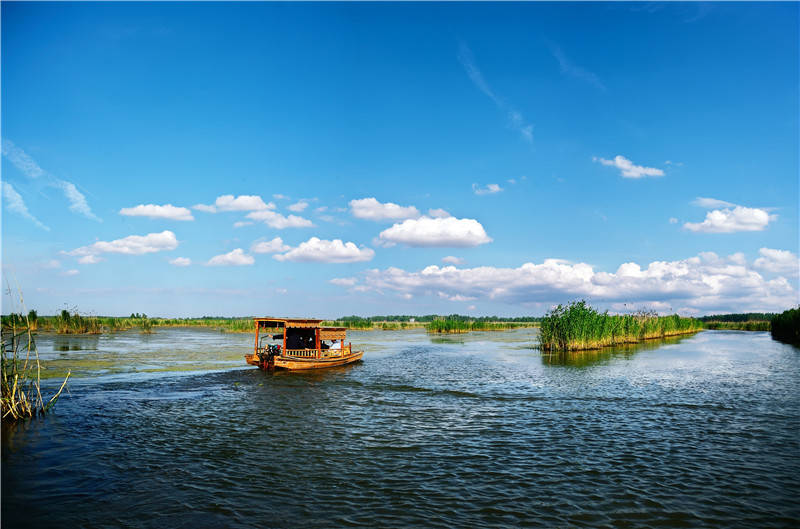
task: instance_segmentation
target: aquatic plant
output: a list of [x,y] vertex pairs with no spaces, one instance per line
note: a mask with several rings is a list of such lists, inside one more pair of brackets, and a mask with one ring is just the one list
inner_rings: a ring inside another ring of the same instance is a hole
[[771,321],[771,334],[774,339],[793,344],[800,344],[800,307],[796,308],[790,309],[773,317]]
[[433,333],[445,333],[449,334],[458,333],[464,333],[474,331],[497,331],[525,327],[533,327],[539,324],[532,322],[504,322],[502,321],[494,322],[482,320],[465,320],[452,318],[447,318],[434,319],[426,327],[427,331]]
[[611,315],[606,312],[600,313],[582,300],[560,305],[548,312],[541,322],[539,342],[539,349],[550,351],[567,351],[586,350],[627,343],[633,343],[643,340],[696,332],[703,329],[703,323],[693,318],[683,318],[677,315],[659,316],[654,313],[642,312],[630,315]]
[[58,391],[45,403],[41,391],[40,383],[41,367],[32,329],[30,314],[23,319],[17,318],[3,318],[1,330],[2,342],[0,389],[2,421],[9,422],[44,414],[54,406],[66,386],[71,372],[68,372]]
[[705,328],[713,330],[732,330],[755,331],[769,331],[771,326],[769,321],[762,321],[757,320],[753,321],[704,321]]

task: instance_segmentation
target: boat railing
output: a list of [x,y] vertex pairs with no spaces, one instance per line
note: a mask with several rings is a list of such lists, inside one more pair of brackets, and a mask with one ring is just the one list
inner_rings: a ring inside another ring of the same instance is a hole
[[349,345],[339,349],[286,349],[284,354],[287,356],[306,358],[327,358],[344,356],[351,353],[351,346]]

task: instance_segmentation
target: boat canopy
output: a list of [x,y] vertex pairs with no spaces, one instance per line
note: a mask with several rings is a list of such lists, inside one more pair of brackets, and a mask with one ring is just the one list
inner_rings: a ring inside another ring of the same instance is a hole
[[300,319],[278,318],[254,318],[257,327],[262,328],[319,328],[321,323],[324,320],[314,319]]

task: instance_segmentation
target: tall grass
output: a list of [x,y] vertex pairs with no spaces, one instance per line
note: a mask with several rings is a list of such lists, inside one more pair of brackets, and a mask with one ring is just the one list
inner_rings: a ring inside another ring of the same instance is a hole
[[611,315],[606,312],[601,313],[588,305],[584,300],[563,305],[559,305],[548,313],[541,322],[539,347],[543,350],[552,351],[569,351],[597,349],[602,347],[637,342],[643,340],[696,332],[703,329],[703,323],[693,318],[683,318],[677,315],[661,316],[651,313],[642,313],[631,315]]
[[444,333],[448,334],[459,333],[465,333],[473,331],[498,331],[524,327],[533,327],[538,324],[534,322],[495,322],[476,320],[462,320],[447,318],[435,319],[426,325],[426,331],[433,333]]
[[770,331],[770,321],[703,321],[705,328],[713,330],[732,330],[755,331]]
[[44,414],[54,406],[65,388],[70,375],[69,371],[58,390],[46,403],[42,396],[40,384],[41,367],[32,329],[36,323],[31,321],[30,314],[23,319],[15,318],[4,318],[0,331],[2,338],[0,393],[2,421],[9,422]]
[[800,345],[800,307],[787,310],[780,314],[774,316],[771,322],[771,334],[773,338],[788,343]]

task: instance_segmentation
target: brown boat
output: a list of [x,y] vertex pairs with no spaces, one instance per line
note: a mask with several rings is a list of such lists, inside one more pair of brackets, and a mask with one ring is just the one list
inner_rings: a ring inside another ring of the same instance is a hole
[[364,351],[352,351],[352,344],[345,344],[346,329],[339,327],[322,327],[320,319],[254,318],[255,326],[255,342],[254,353],[245,355],[246,362],[265,370],[278,369],[298,370],[317,369],[345,365],[361,360]]

